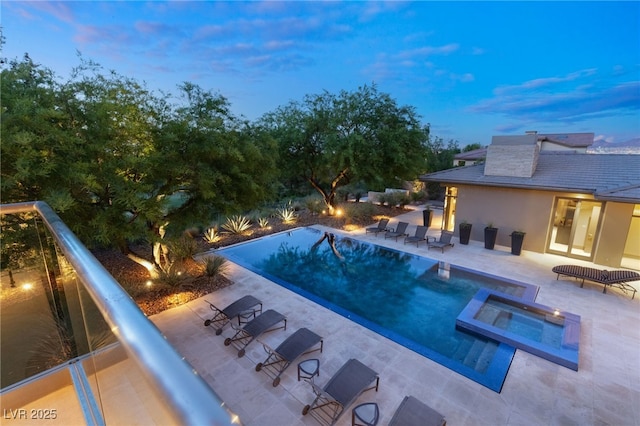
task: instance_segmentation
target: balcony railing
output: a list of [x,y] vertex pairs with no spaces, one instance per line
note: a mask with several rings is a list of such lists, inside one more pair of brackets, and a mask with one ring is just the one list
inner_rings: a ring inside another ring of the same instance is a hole
[[144,315],[132,299],[45,202],[30,202],[1,205],[3,266],[1,304],[2,389],[0,395],[3,418],[28,421],[49,419],[61,424],[76,424],[80,421],[93,425],[137,423],[212,425],[240,424],[239,419],[225,407],[224,403]]

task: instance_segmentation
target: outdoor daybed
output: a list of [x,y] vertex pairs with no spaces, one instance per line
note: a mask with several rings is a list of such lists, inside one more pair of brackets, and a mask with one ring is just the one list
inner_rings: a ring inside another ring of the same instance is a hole
[[640,273],[624,270],[616,270],[612,271],[574,265],[560,265],[552,268],[552,271],[557,274],[557,280],[560,275],[574,277],[582,280],[580,288],[583,287],[585,279],[586,280],[598,283],[604,285],[603,293],[606,293],[607,286],[617,287],[626,293],[631,291],[633,300],[638,289],[627,283],[640,280]]

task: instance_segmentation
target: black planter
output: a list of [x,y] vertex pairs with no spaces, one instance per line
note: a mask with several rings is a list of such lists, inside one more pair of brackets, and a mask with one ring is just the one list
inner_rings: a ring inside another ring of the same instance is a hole
[[429,227],[431,226],[432,216],[432,211],[430,210],[423,210],[423,225],[427,227]]
[[520,255],[521,253],[525,233],[521,232],[515,232],[511,234],[511,253],[514,255]]
[[496,240],[498,231],[498,228],[489,227],[485,227],[484,231],[485,247],[486,249],[490,249],[493,250],[495,245]]
[[459,227],[459,239],[460,244],[468,245],[470,238],[471,231],[472,225],[467,223],[465,224],[460,224]]

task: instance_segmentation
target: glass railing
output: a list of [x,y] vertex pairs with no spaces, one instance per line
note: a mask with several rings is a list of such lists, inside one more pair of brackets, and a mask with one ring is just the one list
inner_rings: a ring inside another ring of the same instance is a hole
[[50,423],[103,425],[116,424],[168,424],[221,425],[240,424],[239,420],[225,405],[208,385],[167,341],[120,286],[45,202],[0,205],[0,223],[2,228],[0,262],[0,356],[1,361],[0,394],[3,420],[27,423],[47,419]]

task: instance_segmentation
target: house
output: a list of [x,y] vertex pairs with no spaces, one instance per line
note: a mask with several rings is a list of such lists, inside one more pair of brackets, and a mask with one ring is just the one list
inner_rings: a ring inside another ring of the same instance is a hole
[[483,162],[486,156],[487,148],[486,147],[464,152],[459,153],[454,156],[453,166],[457,167],[460,166],[467,166],[477,164]]
[[[592,145],[594,141],[594,133],[588,133],[552,134],[538,134],[534,130],[526,133],[529,134],[535,134],[539,143],[541,151],[572,151],[578,153],[586,153],[588,147]],[[453,167],[473,165],[484,162],[487,154],[487,147],[483,147],[475,150],[459,153],[454,156]]]
[[437,182],[446,187],[443,228],[458,233],[457,224],[467,222],[472,224],[471,240],[484,241],[484,227],[490,224],[498,228],[497,245],[510,246],[510,234],[514,231],[526,231],[524,249],[541,253],[550,253],[594,262],[602,265],[640,269],[640,155],[624,154],[589,154],[586,150],[593,141],[593,133],[540,135],[534,132],[528,132],[524,135],[493,137],[484,163],[465,167],[459,167],[421,176],[420,181]]

